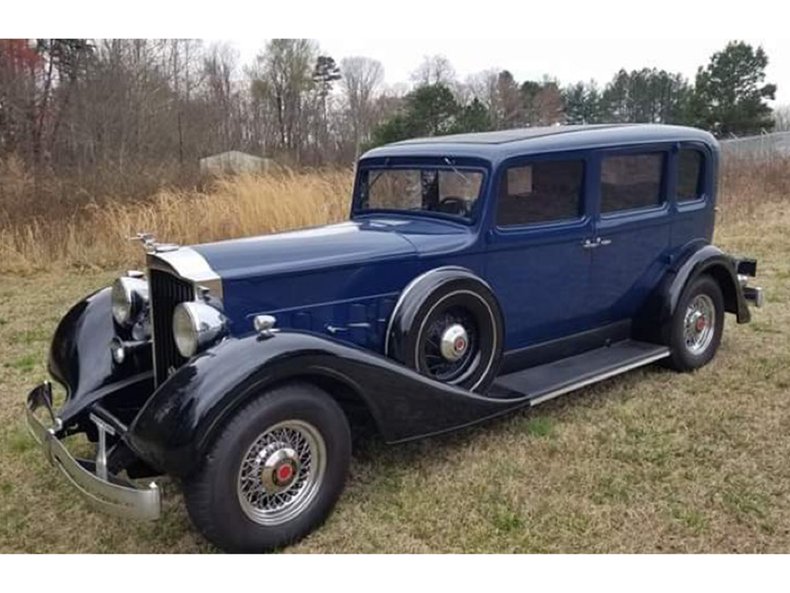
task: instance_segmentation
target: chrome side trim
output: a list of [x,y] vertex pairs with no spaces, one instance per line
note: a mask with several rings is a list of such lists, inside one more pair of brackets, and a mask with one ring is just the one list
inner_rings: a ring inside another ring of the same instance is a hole
[[35,440],[41,445],[48,460],[62,473],[85,500],[93,507],[101,511],[121,517],[148,520],[158,519],[161,513],[160,491],[155,483],[151,482],[147,488],[141,488],[132,482],[109,474],[106,480],[101,478],[96,473],[99,469],[94,461],[75,459],[55,434],[59,427],[47,428],[35,415],[36,409],[43,404],[44,398],[51,397],[49,385],[44,382],[28,394],[26,409],[27,425]]
[[158,252],[148,252],[147,257],[148,267],[165,271],[201,286],[208,288],[212,296],[220,300],[223,298],[223,288],[221,278],[202,255],[190,247],[182,247],[172,251]]
[[662,349],[662,351],[640,360],[611,370],[606,372],[566,386],[533,399],[528,400],[531,407],[564,394],[618,375],[640,367],[645,366],[669,356],[670,352],[669,348]]

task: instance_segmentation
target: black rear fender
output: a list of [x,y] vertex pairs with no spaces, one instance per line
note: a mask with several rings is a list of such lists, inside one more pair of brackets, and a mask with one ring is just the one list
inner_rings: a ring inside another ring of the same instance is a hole
[[668,325],[676,310],[684,289],[689,283],[702,275],[709,275],[715,279],[721,288],[725,305],[725,311],[735,315],[738,323],[746,323],[750,321],[750,312],[738,282],[737,261],[713,245],[697,243],[687,247],[675,261],[634,321],[635,335],[640,339],[666,344],[667,337],[666,332]]

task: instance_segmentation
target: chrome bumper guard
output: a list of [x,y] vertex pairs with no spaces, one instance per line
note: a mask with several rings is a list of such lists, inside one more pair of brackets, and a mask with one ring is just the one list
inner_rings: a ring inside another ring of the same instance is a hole
[[[26,405],[27,424],[35,440],[41,445],[48,460],[61,471],[87,502],[93,507],[101,511],[121,517],[145,520],[155,520],[159,518],[161,511],[160,491],[155,483],[151,482],[147,488],[141,488],[130,481],[110,474],[104,479],[97,474],[97,465],[94,461],[74,458],[64,445],[56,436],[56,432],[60,427],[60,421],[56,418],[52,409],[51,383],[45,382],[33,389],[28,395]],[[35,411],[43,406],[47,409],[53,421],[53,427],[48,428],[36,417]],[[101,450],[99,457],[103,459],[105,452]]]
[[764,303],[764,296],[762,287],[756,287],[748,286],[749,279],[756,276],[757,272],[757,263],[756,259],[750,258],[734,258],[737,274],[737,278],[739,283],[745,300],[757,308],[761,308]]
[[744,286],[743,289],[744,298],[750,303],[759,308],[763,307],[764,301],[764,295],[762,287],[756,287]]

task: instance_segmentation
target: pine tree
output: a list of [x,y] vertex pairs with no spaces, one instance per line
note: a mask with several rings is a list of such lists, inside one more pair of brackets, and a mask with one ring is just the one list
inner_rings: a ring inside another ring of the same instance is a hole
[[761,46],[756,49],[744,42],[732,41],[721,51],[714,54],[705,68],[699,67],[691,108],[695,124],[709,130],[719,137],[749,135],[772,129],[774,123],[771,107],[765,102],[775,98],[776,84],[764,84],[768,57]]

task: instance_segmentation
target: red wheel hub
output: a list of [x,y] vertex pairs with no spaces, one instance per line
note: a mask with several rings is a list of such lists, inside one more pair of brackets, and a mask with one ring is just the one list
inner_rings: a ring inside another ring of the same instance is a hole
[[704,316],[700,316],[697,320],[695,326],[696,331],[699,332],[703,331],[707,325],[707,321]]
[[293,478],[294,474],[294,469],[291,464],[286,462],[282,464],[275,470],[276,476],[276,481],[280,484],[284,484]]

